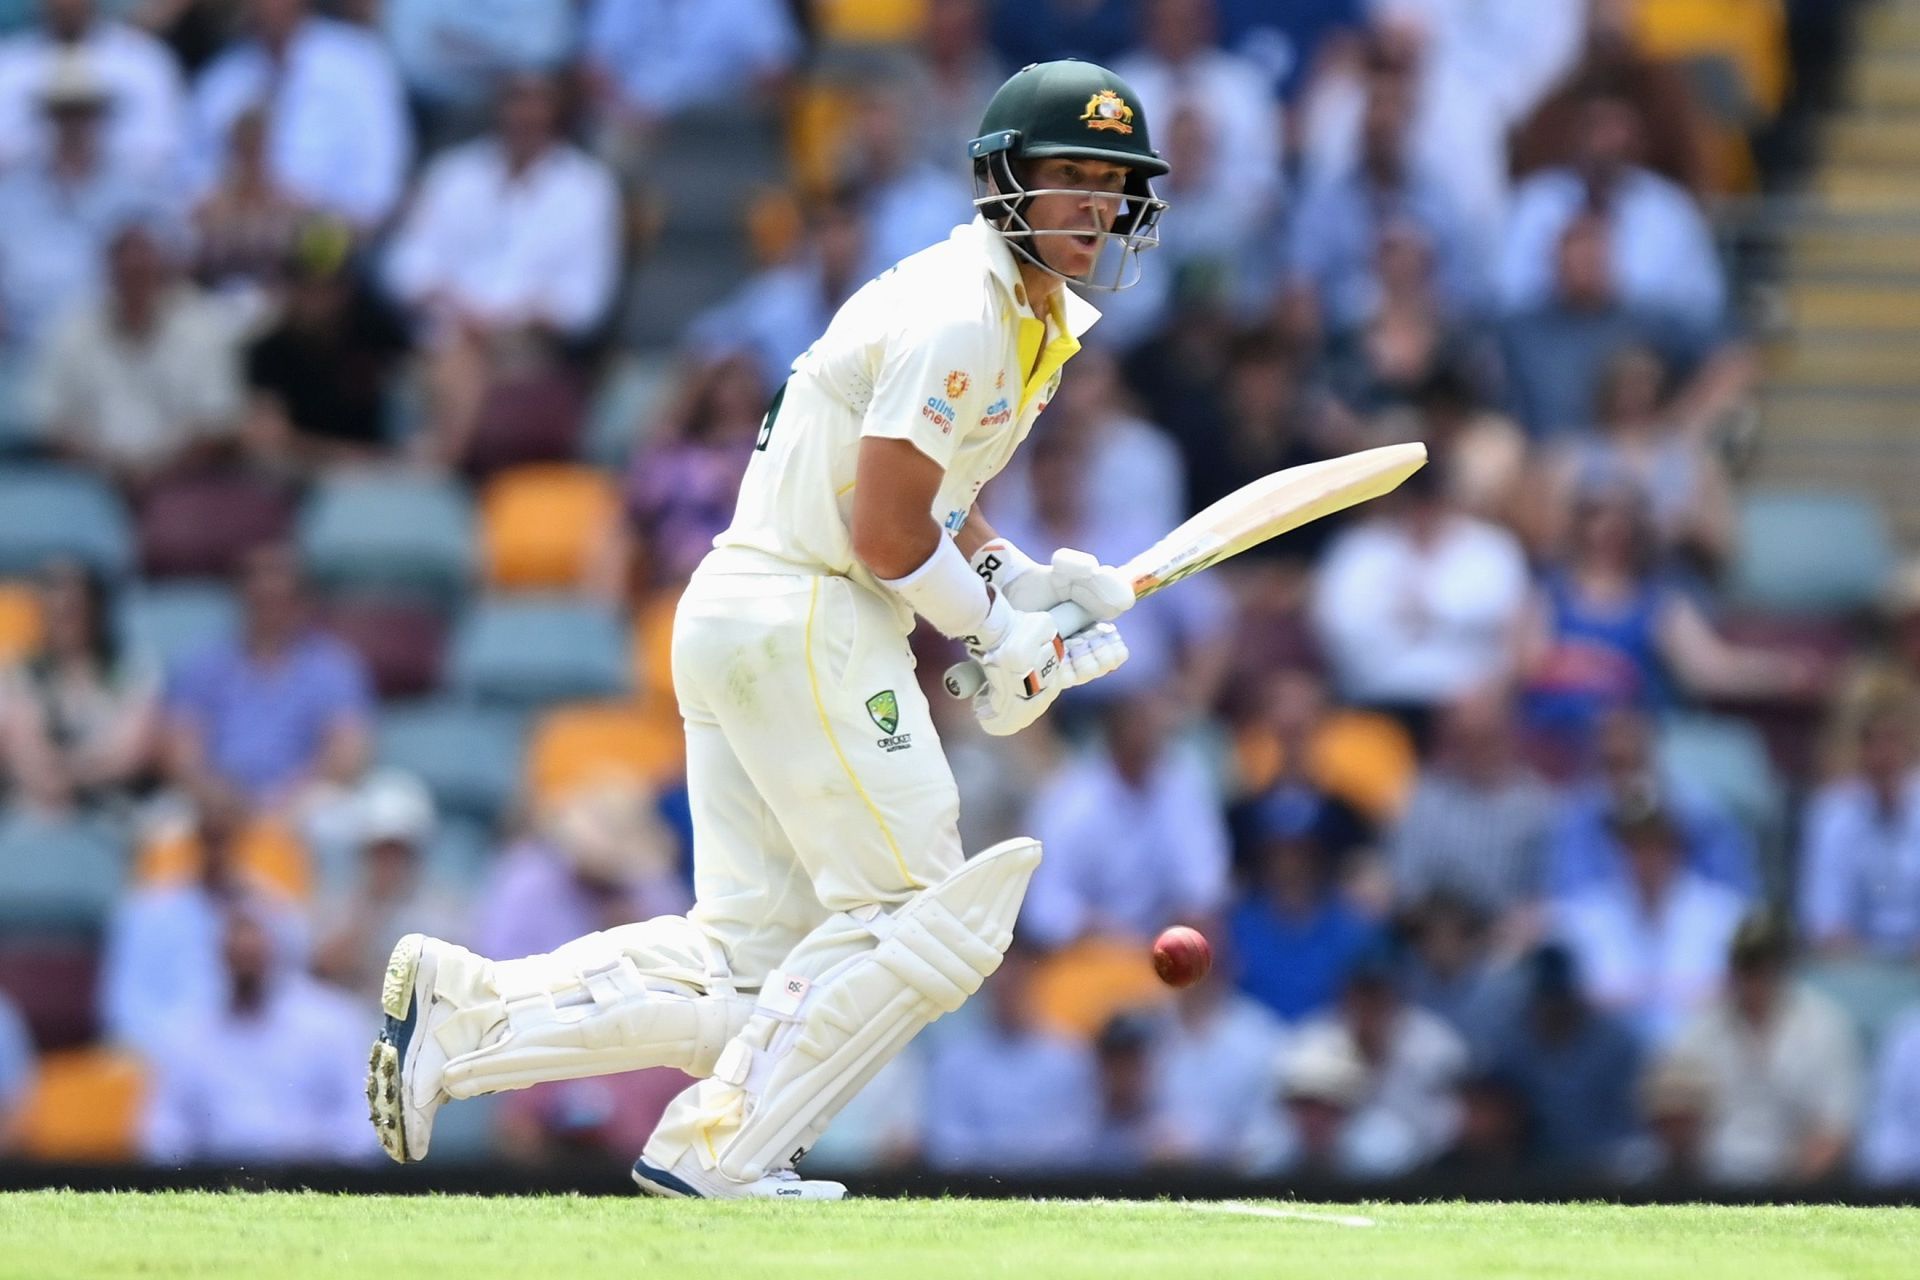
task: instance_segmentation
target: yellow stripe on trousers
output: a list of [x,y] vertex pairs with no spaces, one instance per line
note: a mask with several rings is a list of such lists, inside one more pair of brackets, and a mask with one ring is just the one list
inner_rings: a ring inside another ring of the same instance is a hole
[[805,634],[804,650],[812,695],[822,728],[839,762],[855,791],[870,812],[896,862],[904,883],[917,891],[924,887],[909,871],[896,841],[879,809],[858,777],[835,735],[821,694],[813,657],[814,621],[821,577],[813,577]]

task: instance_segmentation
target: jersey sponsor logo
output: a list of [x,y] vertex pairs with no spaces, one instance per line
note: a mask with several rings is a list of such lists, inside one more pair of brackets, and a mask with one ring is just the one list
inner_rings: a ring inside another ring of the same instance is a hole
[[956,408],[948,401],[937,396],[928,398],[922,409],[922,415],[939,427],[943,434],[951,432]]
[[1003,426],[1011,420],[1012,414],[1010,401],[1003,397],[989,405],[979,424],[984,427],[994,427]]
[[946,396],[950,399],[957,399],[962,396],[970,385],[969,375],[964,371],[958,369],[949,372],[945,381],[945,388]]
[[1091,96],[1081,117],[1090,130],[1115,132],[1125,136],[1131,134],[1135,112],[1115,90],[1104,88]]
[[1006,377],[1005,369],[997,371],[994,386],[996,391],[1004,389]]

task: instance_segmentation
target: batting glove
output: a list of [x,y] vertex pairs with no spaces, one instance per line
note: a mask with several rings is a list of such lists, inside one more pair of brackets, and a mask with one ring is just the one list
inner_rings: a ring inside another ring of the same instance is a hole
[[1042,567],[1007,540],[996,538],[979,548],[970,560],[977,574],[1003,594],[1016,609],[1041,612],[1071,600],[1097,622],[1111,621],[1133,605],[1135,597],[1130,583],[1119,569],[1103,565],[1089,553],[1069,548],[1057,549],[1049,566]]
[[980,663],[986,683],[973,698],[973,709],[985,732],[1004,737],[1018,732],[1042,716],[1063,689],[1073,682],[1066,661],[1066,647],[1052,619],[1046,613],[1016,610],[997,592],[979,634],[962,638],[971,656]]

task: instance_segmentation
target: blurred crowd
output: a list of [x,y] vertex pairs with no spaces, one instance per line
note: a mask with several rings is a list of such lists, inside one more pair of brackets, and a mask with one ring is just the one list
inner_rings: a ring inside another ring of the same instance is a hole
[[[1074,545],[1119,562],[1198,508],[1269,471],[1382,443],[1425,440],[1434,461],[1392,497],[1304,529],[1142,603],[1123,620],[1133,658],[1016,740],[987,740],[933,684],[953,652],[923,635],[922,667],[963,792],[966,847],[1028,832],[1046,844],[1013,953],[976,1002],[932,1029],[851,1108],[817,1153],[843,1167],[1477,1177],[1920,1183],[1920,571],[1895,572],[1870,610],[1770,613],[1728,591],[1752,535],[1740,492],[1761,362],[1724,212],[1767,191],[1824,74],[1848,5],[1749,0],[6,0],[0,16],[0,1116],[0,1155],[172,1162],[376,1159],[360,1079],[387,947],[421,929],[502,957],[540,952],[601,926],[685,908],[691,852],[663,639],[678,589],[725,522],[762,413],[792,360],[863,281],[972,216],[964,146],[992,89],[1025,62],[1078,55],[1115,67],[1146,104],[1172,207],[1141,286],[1115,296],[1015,464],[983,497],[995,526],[1034,553]],[[441,1113],[436,1157],[539,1162],[636,1151],[680,1077],[651,1071],[464,1102]],[[1175,996],[1153,980],[1147,943],[1177,921],[1214,940],[1215,976]]]

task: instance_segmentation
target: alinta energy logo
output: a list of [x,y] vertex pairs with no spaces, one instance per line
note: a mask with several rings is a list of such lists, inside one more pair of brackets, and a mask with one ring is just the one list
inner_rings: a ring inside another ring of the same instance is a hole
[[1010,400],[1003,396],[988,406],[979,423],[984,427],[995,427],[1004,425],[1011,420],[1012,413]]

